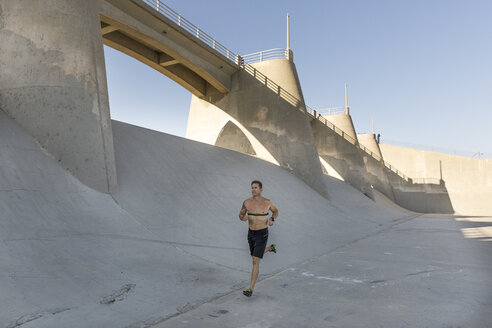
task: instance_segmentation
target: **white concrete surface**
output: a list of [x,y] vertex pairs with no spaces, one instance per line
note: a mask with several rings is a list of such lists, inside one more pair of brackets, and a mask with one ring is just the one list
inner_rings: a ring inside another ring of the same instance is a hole
[[148,327],[212,299],[243,287],[249,279],[250,260],[246,240],[247,225],[236,218],[243,199],[249,196],[249,182],[256,177],[264,181],[264,195],[272,198],[280,210],[279,222],[271,229],[271,240],[279,245],[279,254],[266,256],[261,267],[262,278],[276,273],[382,230],[398,220],[409,217],[409,213],[375,203],[341,181],[327,177],[327,187],[334,192],[333,199],[328,201],[293,175],[278,166],[235,152],[113,121],[120,190],[113,197],[86,187],[39,149],[37,145],[16,123],[0,112],[0,285],[0,327]]

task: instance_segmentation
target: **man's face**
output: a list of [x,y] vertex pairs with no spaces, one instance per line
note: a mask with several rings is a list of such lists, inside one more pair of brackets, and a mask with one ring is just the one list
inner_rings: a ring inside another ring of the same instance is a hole
[[253,196],[261,196],[262,189],[259,186],[259,184],[255,183],[251,185],[251,191]]

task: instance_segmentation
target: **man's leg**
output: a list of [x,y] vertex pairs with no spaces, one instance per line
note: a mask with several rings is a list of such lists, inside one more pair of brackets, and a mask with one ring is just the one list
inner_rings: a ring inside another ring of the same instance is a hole
[[259,273],[260,257],[252,256],[253,266],[251,274],[251,281],[250,288],[253,292]]

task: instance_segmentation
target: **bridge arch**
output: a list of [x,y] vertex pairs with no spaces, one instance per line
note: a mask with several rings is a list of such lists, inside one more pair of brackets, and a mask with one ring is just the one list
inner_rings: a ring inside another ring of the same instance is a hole
[[227,135],[236,134],[237,141],[251,144],[251,150],[255,154],[250,154],[276,165],[280,165],[268,149],[242,124],[237,120],[218,107],[202,99],[192,96],[186,136],[189,139],[219,146],[233,150],[243,152],[241,149],[245,148],[248,149],[246,145],[242,147],[235,143],[231,144],[230,142],[224,147],[224,140],[220,140]]
[[[201,40],[207,40],[211,38],[179,15],[179,25],[170,19],[169,10],[173,11],[162,3],[140,0],[101,0],[100,5],[100,13],[101,31],[103,43],[140,61],[165,75],[185,88],[198,97],[204,97],[208,95],[226,94],[230,88],[230,75],[239,69],[239,65],[222,55],[218,50],[225,48],[213,40],[212,48]],[[196,34],[191,36],[187,29],[196,28]],[[238,56],[227,50],[233,57]],[[154,7],[149,3],[155,3]]]
[[251,143],[246,136],[237,125],[235,125],[232,121],[228,121],[220,131],[216,140],[215,145],[220,147],[229,149],[255,156],[256,153]]

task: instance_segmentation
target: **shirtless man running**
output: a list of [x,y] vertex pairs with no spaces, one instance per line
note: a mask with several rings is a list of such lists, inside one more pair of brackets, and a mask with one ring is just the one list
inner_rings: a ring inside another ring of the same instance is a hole
[[[259,272],[259,265],[264,253],[271,252],[276,253],[276,245],[273,244],[266,248],[268,237],[268,226],[273,226],[274,222],[278,215],[278,210],[270,200],[261,196],[262,190],[262,183],[256,180],[251,183],[252,197],[245,200],[239,213],[239,219],[243,221],[248,221],[249,226],[248,237],[248,241],[253,264],[251,275],[251,283],[249,288],[243,291],[243,295],[251,298]],[[272,216],[268,219],[269,211],[272,211]]]

